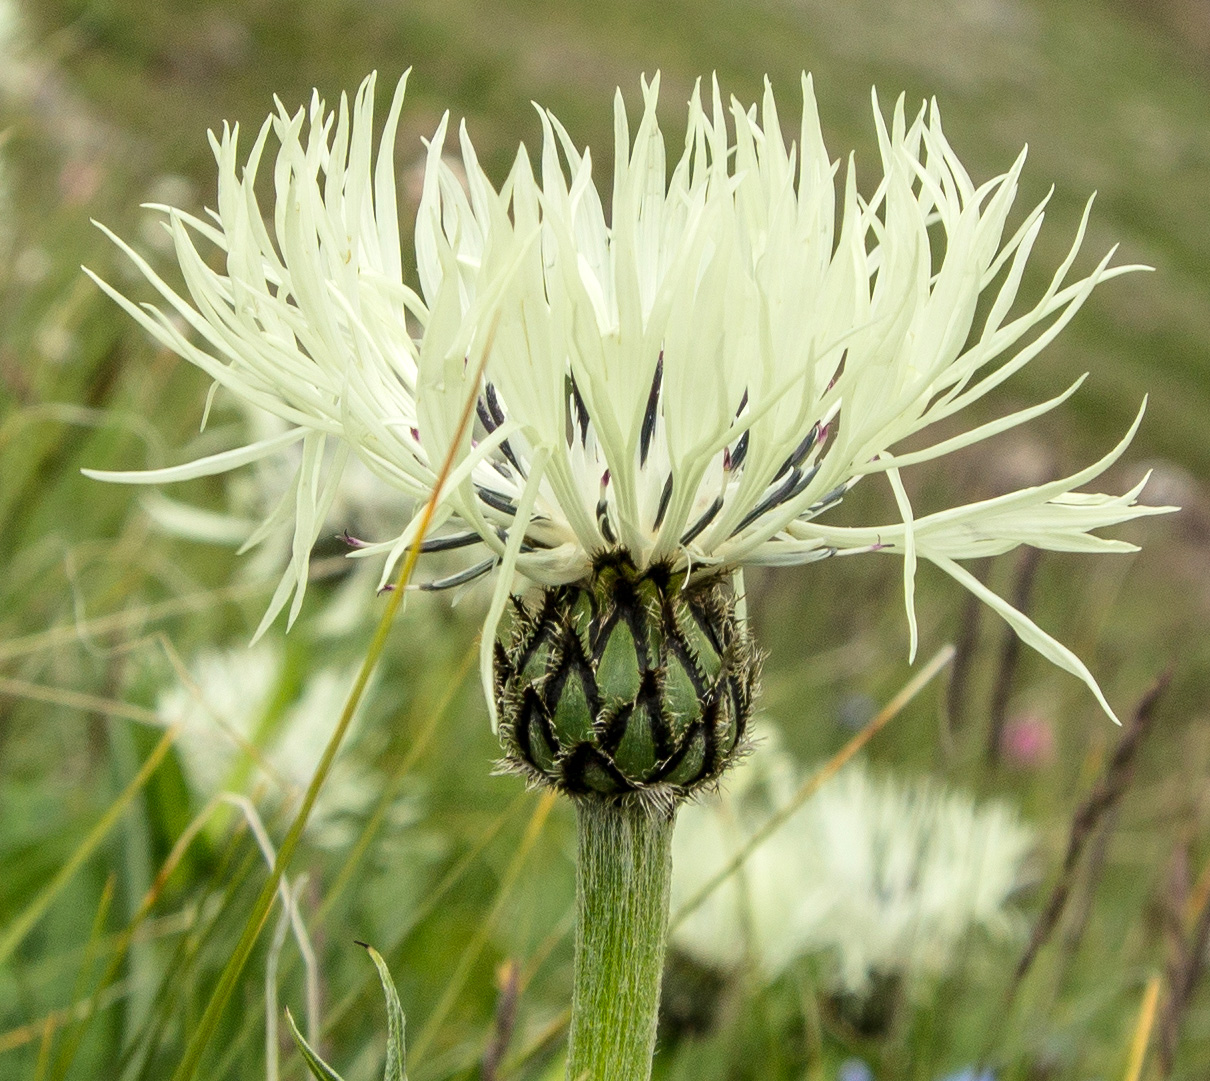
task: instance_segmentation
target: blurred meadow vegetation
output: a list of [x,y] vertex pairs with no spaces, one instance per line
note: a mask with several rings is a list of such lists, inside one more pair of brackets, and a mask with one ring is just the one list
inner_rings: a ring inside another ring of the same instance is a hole
[[[1100,286],[1069,329],[985,406],[981,420],[1056,394],[1084,371],[1088,382],[1057,412],[909,479],[917,513],[1070,472],[1111,448],[1149,392],[1144,426],[1103,490],[1121,490],[1154,468],[1146,499],[1186,508],[1119,533],[1144,545],[1137,556],[1004,556],[978,569],[1087,661],[1124,719],[1164,672],[1171,673],[1132,771],[1114,773],[1080,861],[1061,867],[1072,824],[1123,738],[1079,684],[1026,651],[1014,658],[1003,626],[925,568],[919,579],[922,655],[956,641],[960,659],[870,742],[875,765],[1013,801],[1041,838],[1017,904],[1025,931],[1009,944],[975,943],[956,969],[859,1026],[802,965],[768,985],[741,971],[724,978],[673,958],[655,1076],[666,1079],[833,1079],[843,1059],[863,1058],[879,1079],[931,1079],[982,1062],[1001,1080],[1125,1078],[1147,988],[1159,987],[1142,1077],[1210,1077],[1210,991],[1199,984],[1209,883],[1210,490],[1210,24],[1196,0],[850,0],[575,0],[2,0],[0,33],[0,1078],[146,1078],[172,1073],[265,877],[263,856],[240,808],[222,805],[177,849],[205,802],[190,786],[179,748],[160,746],[166,693],[202,694],[190,675],[205,649],[244,650],[272,588],[227,546],[182,539],[155,525],[145,491],[99,485],[78,471],[165,465],[231,445],[240,418],[220,399],[206,433],[197,432],[208,385],[199,371],[160,351],[78,271],[81,263],[148,300],[92,217],[133,241],[173,283],[178,271],[142,201],[165,201],[196,212],[213,199],[214,165],[204,132],[239,120],[247,147],[277,94],[291,111],[317,87],[330,103],[376,68],[381,108],[402,68],[414,67],[396,149],[405,218],[415,209],[422,143],[447,108],[466,119],[488,171],[502,179],[520,142],[539,139],[531,98],[553,108],[608,176],[614,87],[635,107],[640,72],[662,71],[663,126],[673,144],[694,78],[716,71],[725,92],[757,101],[766,72],[794,131],[800,70],[811,69],[832,156],[854,150],[867,190],[877,162],[870,101],[939,99],[948,137],[978,182],[1001,172],[1030,144],[1018,205],[1026,209],[1055,187],[1023,295],[1038,295],[1066,251],[1088,194],[1098,192],[1080,266],[1120,242],[1119,260],[1157,268]],[[473,589],[452,609],[447,596],[416,595],[397,624],[347,755],[364,770],[360,800],[321,841],[308,834],[289,871],[317,958],[318,1045],[349,1081],[381,1076],[386,1020],[376,976],[354,939],[376,945],[393,971],[408,1018],[411,1079],[561,1077],[562,1015],[570,985],[574,817],[491,769],[497,753],[472,661],[485,595]],[[802,763],[824,760],[909,679],[899,561],[865,557],[749,577],[749,611],[768,655],[760,719]],[[319,668],[351,672],[373,632],[373,615],[334,636],[322,618],[350,578],[335,538],[316,552],[313,586],[295,630],[271,629],[275,666],[255,736],[268,738]],[[276,959],[281,1000],[301,1019],[307,992],[297,949],[272,950],[273,915],[201,1065],[205,1081],[264,1076],[266,966]],[[991,731],[1021,717],[1054,734],[1054,755],[1025,767],[998,753]],[[1019,987],[1012,974],[1057,884],[1071,899]],[[279,842],[290,819],[249,778],[249,755],[228,774],[257,798],[269,839]],[[234,482],[216,477],[168,489],[170,497],[220,512]],[[853,491],[841,515],[894,517],[891,495],[873,480]],[[511,1036],[500,1068],[480,1066],[494,1032]],[[498,983],[516,990],[515,1024],[498,1021]],[[281,1077],[305,1075],[289,1040],[281,1042]]]

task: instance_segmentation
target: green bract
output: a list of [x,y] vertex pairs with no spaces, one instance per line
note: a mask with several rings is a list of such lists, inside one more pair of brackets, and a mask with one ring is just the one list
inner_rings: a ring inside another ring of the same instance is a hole
[[520,606],[496,658],[496,692],[507,763],[535,780],[551,784],[574,796],[625,797],[632,793],[659,801],[675,800],[717,777],[742,748],[758,670],[757,657],[736,614],[736,600],[727,578],[688,583],[685,573],[660,564],[639,572],[623,554],[600,556],[587,583],[547,589],[536,606]]

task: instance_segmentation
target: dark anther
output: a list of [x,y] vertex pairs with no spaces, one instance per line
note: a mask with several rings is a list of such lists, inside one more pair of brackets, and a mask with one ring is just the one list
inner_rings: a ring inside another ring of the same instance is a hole
[[717,515],[724,505],[724,500],[722,496],[718,496],[701,516],[680,539],[681,545],[687,545],[703,531]]
[[589,423],[589,414],[579,390],[574,377],[569,377],[570,390],[578,425],[580,429],[580,440],[583,446],[586,440]]
[[485,391],[486,406],[494,423],[490,431],[503,424],[507,418],[500,404],[495,388],[492,383],[486,383]]
[[778,478],[787,470],[801,467],[803,463],[818,439],[820,432],[820,427],[817,422],[810,430],[806,436],[787,459],[779,471]]
[[476,492],[482,502],[495,509],[511,516],[516,516],[518,508],[515,503],[489,489],[476,485]]
[[350,549],[359,549],[367,547],[367,542],[352,536],[346,528],[342,533],[337,535],[337,539],[342,540]]
[[817,463],[804,473],[799,468],[793,468],[789,476],[781,485],[768,495],[744,517],[732,532],[731,536],[734,536],[771,509],[793,498],[805,490],[818,472],[819,464]]
[[812,518],[840,502],[850,486],[848,483],[842,483],[827,493],[818,501],[808,508]]
[[440,579],[421,584],[419,588],[423,591],[438,591],[456,587],[471,581],[485,574],[497,563],[494,556],[462,571]]
[[654,434],[662,380],[663,360],[662,350],[657,362],[641,430],[640,447],[640,465],[645,464]]
[[451,550],[479,543],[483,540],[477,532],[465,532],[441,537],[430,538],[423,541],[420,547],[420,553],[425,554]]
[[[497,536],[502,543],[507,544],[509,538],[506,530],[499,526],[496,530]],[[535,545],[523,540],[520,546],[519,551],[523,553],[533,552],[535,549]],[[544,545],[537,545],[537,547],[547,548],[550,546]]]
[[[477,415],[486,432],[490,434],[506,421],[506,416],[498,398],[494,385],[487,382],[483,396],[476,401]],[[501,443],[501,450],[521,478],[525,479],[527,474],[511,447],[507,439]],[[503,476],[509,476],[501,462],[493,461],[493,465]]]
[[494,420],[482,396],[476,401],[476,411],[478,418],[486,431],[489,433],[493,432],[498,425]]
[[599,500],[596,509],[596,517],[598,526],[606,542],[612,545],[618,542],[608,519],[608,505],[606,500],[603,498]]
[[526,479],[527,473],[512,449],[509,440],[505,439],[501,445],[501,450],[521,478]]
[[[800,478],[781,499],[782,503],[787,502],[795,498],[803,492],[813,480],[819,469],[819,464],[817,463],[800,476]],[[798,473],[797,467],[794,472]]]
[[730,470],[736,470],[740,468],[746,456],[748,450],[750,434],[750,430],[744,430],[736,444],[735,449],[730,455]]
[[658,530],[662,523],[670,501],[673,487],[673,479],[671,473],[667,478],[663,487],[654,521],[652,526],[653,530]]

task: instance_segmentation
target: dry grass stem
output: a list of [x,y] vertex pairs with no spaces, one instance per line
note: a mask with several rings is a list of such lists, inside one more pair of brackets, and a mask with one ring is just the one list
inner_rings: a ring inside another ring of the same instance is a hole
[[1143,696],[1101,776],[1086,799],[1077,809],[1073,819],[1059,877],[1034,927],[1025,950],[1015,969],[1006,997],[1011,1003],[1041,949],[1049,939],[1062,916],[1074,885],[1080,860],[1099,824],[1120,804],[1132,782],[1138,754],[1144,738],[1152,728],[1156,706],[1171,679],[1170,669],[1162,675]]

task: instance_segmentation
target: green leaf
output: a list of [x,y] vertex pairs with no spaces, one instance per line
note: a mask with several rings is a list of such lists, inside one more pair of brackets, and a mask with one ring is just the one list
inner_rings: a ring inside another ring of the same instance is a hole
[[[300,1053],[316,1081],[343,1081],[339,1074],[322,1059],[310,1046],[297,1027],[291,1013],[287,1007],[286,1012],[286,1020],[294,1040]],[[388,1056],[388,1070],[390,1060]]]
[[405,1017],[396,989],[384,960],[377,950],[365,943],[360,943],[364,947],[377,968],[386,1000],[388,1020],[388,1035],[387,1054],[384,1081],[407,1081],[405,1037]]

